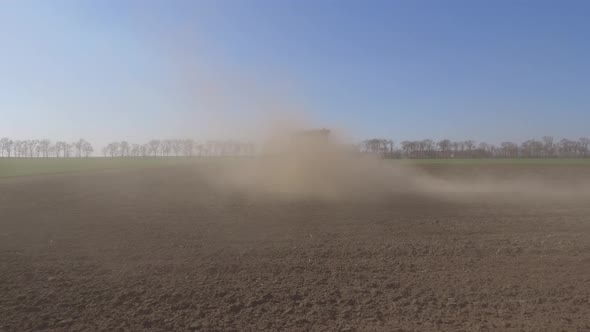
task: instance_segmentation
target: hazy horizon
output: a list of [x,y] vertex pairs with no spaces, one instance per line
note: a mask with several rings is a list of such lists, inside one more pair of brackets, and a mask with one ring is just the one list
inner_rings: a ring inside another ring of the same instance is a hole
[[141,143],[153,138],[246,139],[257,135],[269,121],[286,121],[284,113],[314,127],[336,128],[356,140],[384,136],[397,142],[422,138],[483,141],[494,144],[508,140],[517,142],[546,135],[575,139],[590,135],[590,47],[586,41],[590,23],[586,18],[590,5],[582,1],[551,2],[499,1],[495,3],[415,1],[193,1],[7,1],[0,3],[0,114],[0,135],[18,139],[41,138],[72,140],[82,137],[99,146],[118,139]]

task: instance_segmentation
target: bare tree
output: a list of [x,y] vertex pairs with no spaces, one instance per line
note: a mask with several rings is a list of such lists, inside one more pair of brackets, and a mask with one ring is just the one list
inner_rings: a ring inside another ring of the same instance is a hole
[[590,150],[589,152],[590,146],[590,139],[588,138],[583,137],[579,139],[579,141],[581,146],[582,154],[583,157],[587,157],[590,156]]
[[377,138],[373,138],[363,141],[361,145],[363,151],[370,153],[376,153],[385,156],[389,154],[393,154],[394,141],[387,139]]
[[171,151],[172,151],[173,142],[170,140],[164,140],[162,141],[160,146],[162,155],[165,156],[169,156]]
[[442,157],[446,158],[451,156],[451,141],[448,139],[444,139],[438,142],[437,141],[437,145]]
[[26,140],[24,144],[25,146],[25,156],[32,158],[33,158],[36,151],[37,146],[39,142],[38,140]]
[[534,158],[542,157],[543,155],[544,150],[544,146],[542,142],[534,139],[530,140],[528,140],[522,143],[521,148],[521,150],[524,156]]
[[518,157],[518,153],[519,149],[517,144],[512,142],[504,142],[502,143],[501,144],[501,153],[502,157],[507,158],[514,158]]
[[120,155],[120,143],[118,142],[112,142],[107,145],[103,151],[103,153],[105,152],[112,158]]
[[544,156],[547,157],[553,157],[555,154],[554,138],[550,136],[546,136],[542,137]]
[[84,155],[87,159],[94,151],[93,147],[89,142],[85,141],[84,142],[82,148]]
[[560,140],[558,144],[559,155],[562,157],[575,157],[577,152],[576,150],[577,150],[576,142],[568,139],[563,138],[565,139]]
[[66,143],[64,151],[67,158],[70,158],[72,155],[72,153],[74,145],[70,143]]
[[127,141],[121,141],[118,146],[119,150],[119,155],[122,157],[129,157],[130,145]]
[[63,141],[59,141],[55,143],[56,151],[56,157],[60,157],[60,152],[64,158],[67,157],[66,151],[67,147],[67,143]]
[[476,142],[472,140],[467,140],[462,143],[464,148],[465,153],[464,156],[467,157],[473,157],[473,151],[476,145]]
[[183,145],[182,141],[183,140],[177,139],[171,141],[172,149],[175,156],[180,156],[182,149]]
[[149,143],[150,150],[153,155],[153,156],[157,156],[158,152],[160,149],[160,140],[154,140],[156,139],[149,141],[148,145]]
[[48,148],[48,153],[47,151],[48,156],[55,156],[56,154],[56,148],[54,144],[50,144]]
[[142,157],[146,157],[149,156],[150,152],[150,148],[151,149],[149,144],[145,144],[141,145],[141,155]]
[[7,155],[7,157],[11,157],[11,153],[13,149],[14,145],[14,141],[7,139],[3,144],[4,151],[6,151]]
[[194,151],[195,145],[195,144],[194,140],[190,139],[186,139],[181,142],[182,144],[182,148],[184,156],[191,157]]
[[416,146],[415,142],[409,141],[402,141],[401,143],[402,151],[405,156],[410,158],[413,157],[414,149],[415,151]]
[[4,157],[5,156],[4,151],[5,153],[6,148],[5,148],[9,139],[7,138],[3,138],[1,139],[0,140],[0,157]]
[[80,158],[84,155],[86,155],[86,151],[84,150],[88,147],[89,143],[85,140],[83,139],[79,139],[79,140],[73,143],[72,145],[76,152],[76,156],[79,158]]
[[130,150],[130,155],[134,157],[139,157],[141,154],[141,145],[137,144],[132,144]]
[[47,158],[48,156],[49,158],[49,152],[51,145],[51,141],[48,139],[44,139],[40,141],[38,147],[43,157]]
[[15,157],[19,158],[20,157],[24,157],[24,152],[23,154],[24,147],[23,149],[24,145],[23,141],[17,140],[14,142],[15,156]]
[[435,156],[435,144],[433,140],[430,139],[426,139],[419,142],[420,149],[421,149],[420,153],[422,158],[434,158]]

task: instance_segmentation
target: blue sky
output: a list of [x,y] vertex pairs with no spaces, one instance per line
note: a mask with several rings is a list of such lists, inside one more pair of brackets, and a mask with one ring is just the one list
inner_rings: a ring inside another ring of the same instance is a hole
[[590,1],[359,1],[218,0],[214,1],[28,1],[6,0],[0,4],[0,137],[74,139],[81,136],[101,144],[109,140],[142,141],[152,137],[240,138],[254,118],[260,118],[257,108],[261,104],[303,112],[317,126],[342,128],[356,138],[380,136],[396,140],[426,138],[472,139],[494,143],[547,135],[576,138],[590,134]]

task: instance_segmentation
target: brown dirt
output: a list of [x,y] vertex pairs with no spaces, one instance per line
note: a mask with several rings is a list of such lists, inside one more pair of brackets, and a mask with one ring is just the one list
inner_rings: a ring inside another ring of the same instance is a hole
[[[457,200],[444,195],[395,192],[370,200],[327,200],[266,194],[252,195],[210,187],[211,170],[187,166],[156,169],[38,177],[0,182],[0,331],[48,330],[182,330],[227,331],[269,330],[382,331],[483,330],[590,331],[590,199],[586,196],[526,200],[519,195],[472,194]],[[570,178],[590,179],[590,170],[580,169],[570,173]],[[565,177],[563,170],[546,170],[540,171]]]

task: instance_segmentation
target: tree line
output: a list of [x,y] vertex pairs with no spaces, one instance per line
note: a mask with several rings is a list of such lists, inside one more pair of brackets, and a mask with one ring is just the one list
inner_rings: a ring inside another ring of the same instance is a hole
[[7,138],[0,138],[0,157],[29,158],[37,158],[42,157],[46,158],[53,157],[59,158],[82,157],[89,157],[94,151],[93,146],[87,141],[83,139],[73,142],[59,141],[53,142],[48,139],[18,140],[14,140]]
[[563,139],[556,141],[552,136],[545,136],[539,140],[531,139],[525,141],[520,144],[512,142],[503,142],[498,146],[484,142],[478,143],[472,140],[454,141],[447,139],[436,141],[428,139],[413,141],[403,141],[397,147],[392,140],[388,139],[375,138],[363,141],[359,147],[362,152],[379,154],[387,158],[585,158],[590,157],[590,138],[581,138],[577,140]]
[[[552,136],[546,136],[539,139],[529,139],[519,144],[512,142],[503,142],[499,145],[489,144],[484,142],[478,143],[472,140],[454,141],[447,139],[436,141],[429,139],[410,141],[403,141],[396,145],[392,139],[374,138],[363,141],[356,146],[359,152],[378,154],[386,158],[586,158],[590,157],[590,138],[581,138],[577,140],[563,139],[556,141]],[[207,141],[200,143],[192,139],[153,139],[145,143],[138,144],[121,141],[109,143],[101,150],[103,157],[162,157],[183,156],[187,157],[198,156],[237,156],[254,155],[257,149],[255,144],[228,140]],[[83,138],[74,142],[58,141],[54,142],[48,139],[32,140],[14,140],[7,138],[0,138],[0,157],[11,158],[75,158],[89,157],[95,152],[93,146]]]
[[204,143],[199,143],[192,139],[170,139],[162,140],[154,139],[142,144],[130,143],[126,141],[113,142],[109,144],[102,149],[103,156],[108,157],[158,157],[183,156],[187,157],[198,156],[232,156],[251,155],[255,154],[256,146],[252,143],[246,143],[235,141],[208,141]]
[[[161,157],[184,156],[188,157],[195,156],[230,156],[251,155],[255,154],[256,144],[228,140],[224,141],[208,141],[204,143],[199,143],[192,139],[152,139],[146,143],[140,144],[133,144],[126,141],[111,142],[101,149],[102,156],[107,157]],[[75,157],[79,158],[92,156],[95,151],[91,143],[84,139],[80,139],[74,142],[58,141],[54,142],[48,139],[14,140],[7,138],[0,138],[0,157],[9,158],[70,158]]]

